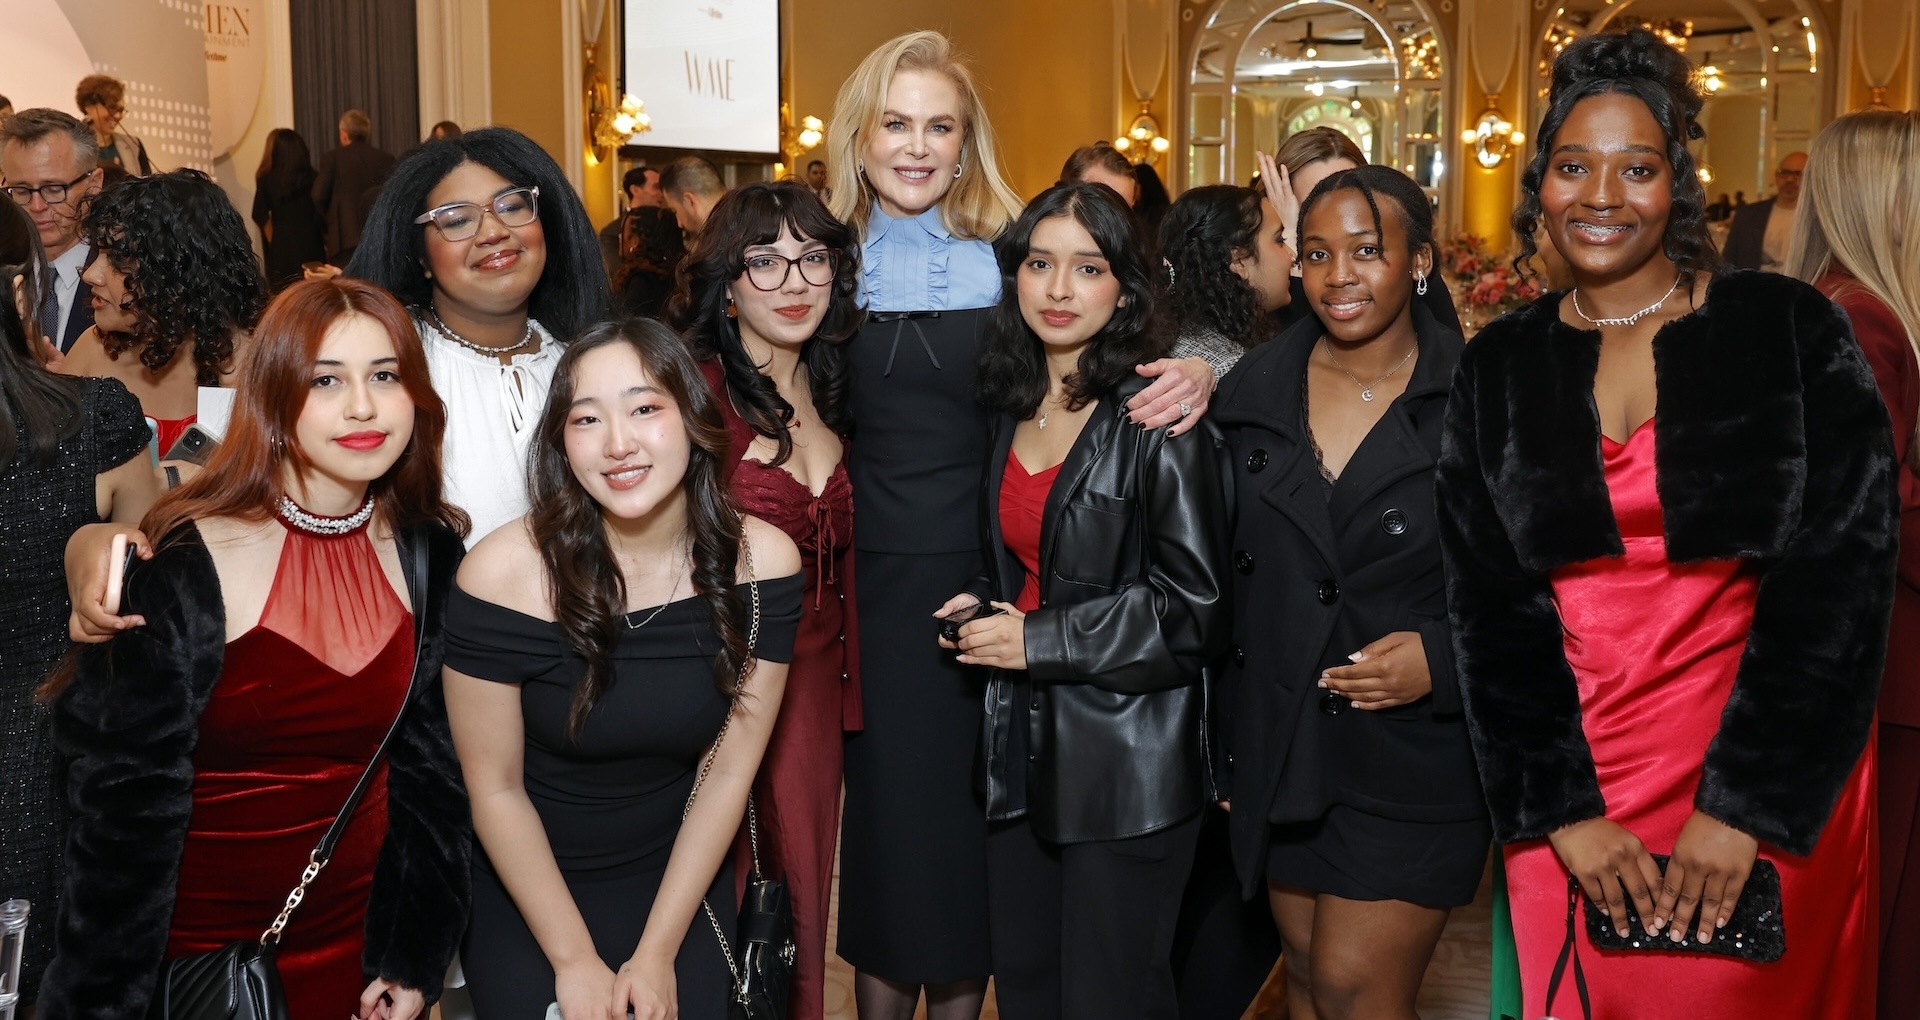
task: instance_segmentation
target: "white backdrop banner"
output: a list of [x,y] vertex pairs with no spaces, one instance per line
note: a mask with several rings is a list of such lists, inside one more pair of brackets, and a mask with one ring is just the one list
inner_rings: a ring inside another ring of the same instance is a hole
[[779,148],[779,0],[625,0],[625,90],[644,102],[653,129],[636,140],[645,146],[775,154]]

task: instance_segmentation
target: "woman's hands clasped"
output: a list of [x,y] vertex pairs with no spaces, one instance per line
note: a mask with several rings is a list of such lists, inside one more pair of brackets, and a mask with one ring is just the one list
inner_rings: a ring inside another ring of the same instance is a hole
[[[1024,619],[1026,614],[1009,603],[994,601],[988,604],[1001,611],[999,615],[978,618],[961,626],[958,644],[941,637],[937,639],[941,647],[960,651],[957,661],[965,664],[1012,670],[1023,670],[1027,668],[1024,646]],[[969,593],[962,593],[948,600],[934,615],[943,619],[950,614],[979,604],[979,598]]]
[[358,1020],[425,1020],[427,1009],[423,993],[416,989],[408,988],[382,978],[376,978],[365,990],[359,1001]]

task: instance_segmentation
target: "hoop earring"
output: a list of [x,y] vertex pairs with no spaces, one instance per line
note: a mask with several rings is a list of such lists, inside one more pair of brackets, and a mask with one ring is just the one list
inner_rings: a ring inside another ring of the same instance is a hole
[[1424,296],[1428,291],[1428,284],[1426,275],[1420,275],[1416,277],[1417,281],[1415,291],[1417,295]]
[[957,164],[953,174],[953,177],[957,180],[962,176],[963,166],[959,164]]

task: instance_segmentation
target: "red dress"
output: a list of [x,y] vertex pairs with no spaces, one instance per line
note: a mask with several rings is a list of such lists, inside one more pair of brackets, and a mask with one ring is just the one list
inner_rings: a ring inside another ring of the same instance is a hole
[[[780,528],[794,541],[802,556],[806,587],[783,699],[755,787],[764,866],[787,883],[793,907],[796,958],[790,995],[790,1020],[819,1020],[823,1017],[826,942],[843,771],[843,733],[860,729],[860,705],[852,607],[852,491],[844,460],[836,466],[817,497],[784,468],[742,457],[754,434],[735,409],[715,361],[702,366],[723,410],[732,437],[729,488],[743,511]],[[745,866],[736,869],[744,883]]]
[[1045,504],[1061,468],[1060,463],[1031,475],[1010,449],[1002,480],[999,510],[1004,543],[1022,564],[1025,577],[1021,590],[1014,604],[1021,612],[1031,612],[1041,607],[1038,575]]
[[[234,940],[257,938],[268,927],[400,710],[407,693],[414,656],[411,616],[399,601],[364,528],[342,537],[321,537],[289,529],[260,623],[227,645],[222,673],[200,717],[191,819],[181,863],[166,958],[212,951]],[[368,982],[361,968],[368,897],[388,818],[386,767],[381,765],[329,863],[310,888],[287,928],[277,960],[294,1020],[337,1020],[353,1012]]]
[[[1752,621],[1759,574],[1743,560],[1672,564],[1666,558],[1662,513],[1655,487],[1655,434],[1650,421],[1621,444],[1602,438],[1604,469],[1625,554],[1560,568],[1550,578],[1565,632],[1565,652],[1579,686],[1582,718],[1610,818],[1628,828],[1654,853],[1669,854],[1692,808],[1707,746],[1717,732]],[[1708,955],[1599,951],[1581,934],[1578,947],[1598,1020],[1638,1020],[1665,1015],[1700,1020],[1859,1020],[1873,1016],[1876,909],[1872,891],[1873,750],[1871,744],[1854,770],[1812,856],[1798,857],[1762,843],[1759,853],[1781,872],[1787,953],[1779,963],[1764,965]],[[1568,874],[1546,839],[1506,847],[1507,876],[1527,1017],[1580,1015],[1570,976],[1551,1010],[1543,999],[1566,932]]]

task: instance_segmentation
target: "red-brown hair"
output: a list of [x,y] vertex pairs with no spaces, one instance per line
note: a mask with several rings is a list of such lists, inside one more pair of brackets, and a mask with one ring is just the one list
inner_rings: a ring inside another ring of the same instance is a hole
[[158,543],[188,520],[214,517],[264,522],[284,493],[284,468],[307,469],[311,462],[296,441],[295,426],[309,394],[312,368],[328,332],[347,315],[364,315],[383,326],[393,343],[401,385],[415,404],[413,437],[395,464],[368,488],[377,501],[376,515],[391,529],[438,522],[465,536],[471,526],[467,514],[445,502],[441,454],[447,421],[446,408],[432,386],[422,343],[412,319],[395,298],[370,283],[340,276],[330,280],[303,281],[290,286],[270,303],[241,355],[234,408],[226,437],[199,475],[162,497],[145,516],[141,528]]

